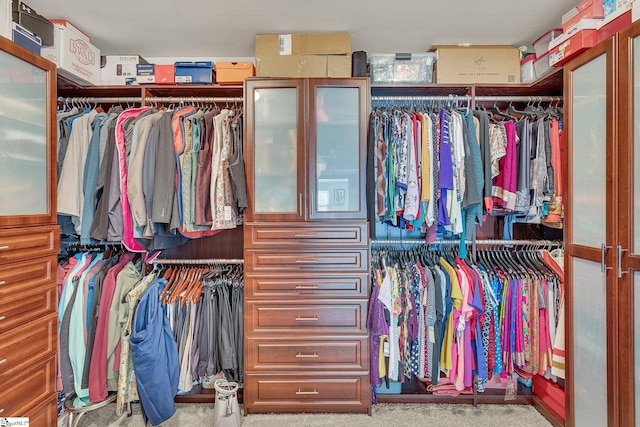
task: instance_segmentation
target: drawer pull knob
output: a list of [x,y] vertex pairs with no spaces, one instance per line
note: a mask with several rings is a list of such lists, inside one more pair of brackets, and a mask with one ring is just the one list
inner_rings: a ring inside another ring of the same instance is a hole
[[317,358],[319,357],[317,353],[309,354],[307,354],[297,353],[295,357],[298,358]]
[[[318,289],[319,286],[316,284],[312,284],[314,285],[296,285],[295,289]],[[1,285],[3,283],[1,282],[0,282]]]
[[6,284],[6,281],[0,281],[0,285],[2,285]]
[[316,238],[317,236],[317,234],[294,234],[294,237],[299,238]]
[[7,362],[7,359],[5,358],[1,360],[0,361],[0,365],[1,365]]
[[0,316],[0,321],[5,320],[5,316]]
[[294,320],[299,321],[316,321],[318,320],[318,316],[308,317],[299,316]]
[[8,250],[9,248],[9,246],[0,246],[0,250]]
[[312,391],[303,391],[299,389],[296,393],[296,395],[316,395],[320,393],[315,389]]
[[312,263],[317,263],[320,261],[317,259],[297,259],[296,262],[297,263],[311,264]]
[[0,414],[4,412],[6,410],[4,408],[0,408]]

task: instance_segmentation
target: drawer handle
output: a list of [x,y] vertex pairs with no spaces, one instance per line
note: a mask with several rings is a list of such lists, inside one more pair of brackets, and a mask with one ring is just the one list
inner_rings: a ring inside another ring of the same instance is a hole
[[[295,289],[318,289],[319,286],[316,284],[312,284],[314,285],[296,285]],[[1,282],[0,282],[1,285],[3,283]]]
[[299,238],[315,238],[319,235],[315,234],[294,234],[294,237]]
[[0,408],[0,414],[4,412],[6,410],[4,408]]
[[9,248],[9,246],[0,246],[0,250],[8,250]]
[[299,389],[296,393],[296,395],[316,395],[320,393],[315,389],[312,391],[303,391]]
[[0,285],[2,285],[6,284],[6,281],[0,281]]
[[1,365],[7,362],[7,359],[5,358],[1,360],[0,361],[0,365]]
[[6,317],[4,316],[0,316],[0,321],[5,320]]
[[318,316],[308,317],[297,316],[295,320],[298,321],[316,321],[318,320]]
[[317,263],[320,261],[317,259],[298,259],[294,262],[299,263],[309,264],[313,263]]
[[310,354],[305,354],[299,353],[294,357],[299,358],[317,358],[320,356],[316,353]]

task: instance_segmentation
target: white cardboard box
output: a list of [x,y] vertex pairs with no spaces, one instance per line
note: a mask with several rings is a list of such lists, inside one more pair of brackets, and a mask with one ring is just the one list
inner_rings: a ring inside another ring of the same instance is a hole
[[136,82],[137,72],[137,65],[148,63],[145,59],[138,55],[108,55],[101,57],[100,81],[100,85],[124,85],[133,84]]
[[98,85],[100,82],[100,50],[90,43],[90,38],[67,21],[52,20],[54,27],[54,42],[53,46],[47,47],[41,49],[41,56],[55,63],[58,68],[58,74],[59,74],[81,85]]

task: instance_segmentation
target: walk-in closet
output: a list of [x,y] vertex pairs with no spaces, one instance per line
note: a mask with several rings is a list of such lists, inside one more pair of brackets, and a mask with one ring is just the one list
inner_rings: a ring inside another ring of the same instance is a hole
[[91,413],[109,411],[126,425],[140,413],[145,426],[174,422],[179,404],[198,404],[212,415],[221,384],[236,388],[239,407],[227,406],[237,420],[273,414],[357,414],[375,422],[376,406],[413,404],[516,405],[534,410],[543,426],[640,426],[639,324],[640,230],[636,139],[640,138],[637,80],[640,6],[633,1],[579,0],[544,1],[524,19],[522,7],[496,3],[460,5],[473,19],[448,5],[412,4],[402,12],[360,2],[301,5],[283,0],[269,8],[245,2],[217,7],[195,0],[178,7],[165,1],[111,8],[64,0],[56,7],[43,0],[0,2],[0,385],[0,417],[38,427],[82,426]]

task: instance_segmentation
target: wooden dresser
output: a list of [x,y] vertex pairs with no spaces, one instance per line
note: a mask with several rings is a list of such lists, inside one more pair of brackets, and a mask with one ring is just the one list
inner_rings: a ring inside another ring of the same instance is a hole
[[0,64],[5,68],[10,68],[9,82],[0,82],[0,91],[5,99],[0,106],[0,128],[4,132],[0,144],[0,385],[0,417],[28,417],[31,427],[50,427],[57,424],[56,361],[58,319],[57,314],[56,272],[59,247],[59,230],[56,224],[55,169],[55,68],[53,64],[5,39],[0,36]]
[[369,274],[369,233],[364,195],[367,87],[367,79],[250,79],[245,85],[247,112],[246,124],[248,193],[250,207],[244,229],[245,287],[245,368],[243,397],[245,413],[276,412],[370,412],[371,388],[369,382],[369,344],[366,326]]

